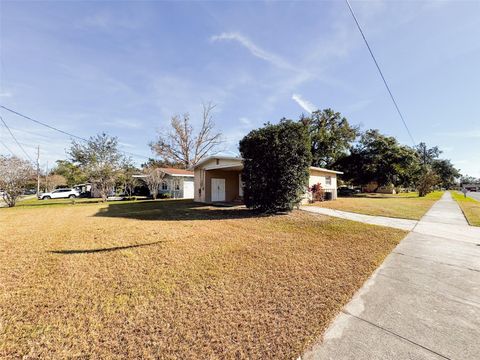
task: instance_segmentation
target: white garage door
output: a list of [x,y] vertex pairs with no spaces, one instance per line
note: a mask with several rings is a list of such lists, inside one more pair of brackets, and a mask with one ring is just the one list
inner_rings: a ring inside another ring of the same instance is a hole
[[184,182],[183,194],[183,198],[189,199],[193,199],[194,197],[194,184],[193,180],[189,179],[185,179]]

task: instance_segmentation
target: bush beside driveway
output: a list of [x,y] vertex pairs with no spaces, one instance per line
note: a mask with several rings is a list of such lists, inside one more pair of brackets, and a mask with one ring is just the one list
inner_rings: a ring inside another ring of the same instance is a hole
[[66,205],[21,207],[0,210],[0,259],[0,324],[0,357],[65,358],[74,357],[121,358],[296,358],[321,335],[336,314],[405,235],[402,231],[309,214],[299,211],[286,215],[260,217],[243,208],[213,208],[179,200],[102,204]]

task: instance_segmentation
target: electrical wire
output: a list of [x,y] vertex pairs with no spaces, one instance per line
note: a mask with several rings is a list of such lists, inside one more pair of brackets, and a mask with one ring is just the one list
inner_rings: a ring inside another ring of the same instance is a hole
[[11,155],[16,156],[14,152],[1,140],[0,139],[0,144],[2,144],[7,150],[7,151],[11,153]]
[[23,152],[26,156],[32,163],[34,162],[33,160],[23,147],[16,138],[1,115],[0,114],[0,119],[1,121],[8,131],[13,139]]
[[352,7],[349,2],[349,0],[345,0],[346,3],[354,20],[361,35],[374,62],[378,71],[389,94],[391,99],[410,138],[415,148],[416,143],[409,128],[397,103],[384,76],[382,71],[375,57],[371,48],[361,27],[359,23]]
[[[89,140],[85,138],[79,136],[60,129],[48,124],[38,120],[32,118],[26,115],[20,113],[12,109],[6,107],[2,105],[0,105],[0,109],[1,108],[14,114],[21,117],[53,130],[61,133],[70,137],[83,141],[88,142]],[[126,151],[120,151],[126,155],[130,155],[139,158],[150,159],[150,157]]]

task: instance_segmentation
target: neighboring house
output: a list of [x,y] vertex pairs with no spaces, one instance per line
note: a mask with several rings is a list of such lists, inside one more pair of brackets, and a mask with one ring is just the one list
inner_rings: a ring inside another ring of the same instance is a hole
[[73,188],[79,191],[82,197],[83,196],[88,196],[88,197],[92,196],[92,184],[90,183],[85,183],[81,184],[77,184],[73,186]]
[[[243,159],[239,157],[217,156],[211,156],[200,161],[194,167],[194,183],[195,193],[194,200],[197,202],[207,203],[220,202],[241,202],[243,198],[243,186],[241,178],[241,173],[243,169]],[[333,199],[337,199],[337,174],[342,174],[341,172],[315,167],[310,167],[309,187],[319,182],[327,194],[327,198]],[[309,200],[306,192],[305,201]]]
[[[72,187],[73,188],[80,192],[80,196],[82,197],[93,198],[100,198],[101,196],[100,192],[94,184],[88,183],[84,183],[82,184],[77,184]],[[112,187],[108,193],[112,196],[115,192],[115,187]]]
[[[343,172],[331,170],[323,168],[310,166],[309,171],[310,174],[309,179],[309,188],[316,184],[320,183],[325,192],[325,200],[333,200],[337,199],[337,175],[343,174]],[[305,197],[308,199],[308,196]]]
[[[158,194],[162,195],[166,195],[173,198],[180,199],[194,199],[194,173],[191,171],[181,169],[171,168],[158,168],[165,174],[162,183],[158,192]],[[142,174],[138,175],[133,175],[134,177],[142,179],[149,175]]]
[[469,191],[476,192],[480,191],[480,183],[474,183],[466,184],[466,183],[461,186]]
[[378,182],[373,181],[362,187],[362,192],[371,193],[392,194],[396,194],[396,190],[393,184],[388,185],[384,186],[378,186]]

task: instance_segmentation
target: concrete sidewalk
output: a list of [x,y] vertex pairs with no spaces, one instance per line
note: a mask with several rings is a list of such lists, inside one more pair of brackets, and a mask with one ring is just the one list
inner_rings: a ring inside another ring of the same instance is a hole
[[336,318],[325,334],[323,340],[303,355],[302,359],[461,359],[480,359],[480,228],[469,227],[459,207],[448,192],[439,200],[418,223],[413,230],[392,252]]
[[385,226],[409,231],[413,230],[418,223],[418,221],[414,220],[396,218],[377,216],[367,215],[343,211],[313,206],[301,206],[301,210],[318,214],[341,218],[349,220],[361,222],[369,224],[376,225]]

